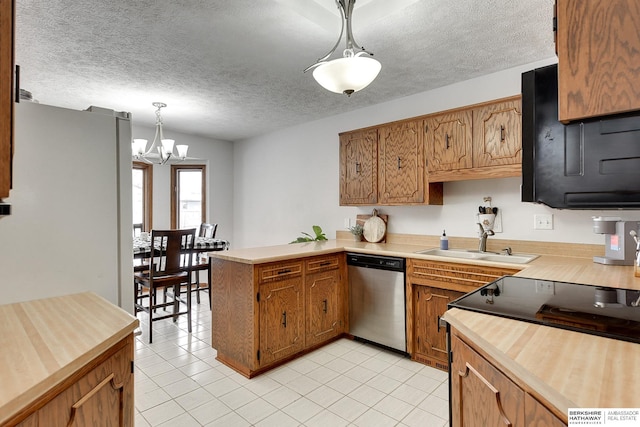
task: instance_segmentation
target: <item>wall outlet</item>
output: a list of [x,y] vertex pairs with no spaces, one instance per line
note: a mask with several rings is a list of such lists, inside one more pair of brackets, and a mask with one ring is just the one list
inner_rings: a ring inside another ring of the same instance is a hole
[[534,229],[541,230],[553,230],[553,214],[534,214]]
[[553,281],[536,280],[535,283],[535,289],[537,294],[554,295],[555,295],[555,285]]

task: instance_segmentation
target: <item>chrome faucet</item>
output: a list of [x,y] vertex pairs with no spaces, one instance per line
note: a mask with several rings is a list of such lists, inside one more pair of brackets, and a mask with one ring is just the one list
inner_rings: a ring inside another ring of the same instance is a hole
[[486,231],[482,225],[483,224],[477,223],[479,227],[480,231],[479,244],[479,252],[486,252],[486,246],[487,238],[488,236],[492,236],[495,234],[492,229],[487,230]]

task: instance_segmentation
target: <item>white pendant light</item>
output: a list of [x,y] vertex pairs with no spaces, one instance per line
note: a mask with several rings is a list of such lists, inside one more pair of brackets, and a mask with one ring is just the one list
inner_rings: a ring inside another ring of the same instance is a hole
[[[319,84],[329,91],[350,95],[368,86],[377,76],[382,68],[380,62],[372,58],[373,54],[358,46],[353,37],[351,25],[351,21],[355,0],[336,0],[342,19],[342,28],[337,42],[331,50],[314,64],[304,70],[304,72],[314,68],[313,76]],[[343,52],[343,57],[329,61],[328,58],[333,54],[340,43],[346,24],[346,48]],[[355,54],[354,49],[359,51]]]
[[167,106],[164,102],[155,102],[151,104],[157,108],[156,113],[156,130],[153,142],[147,151],[146,149],[147,139],[133,139],[132,152],[134,159],[156,164],[165,164],[171,159],[175,159],[179,161],[183,161],[187,158],[188,145],[176,145],[177,155],[173,153],[175,141],[172,139],[165,139],[163,136],[163,123],[161,115],[161,109]]

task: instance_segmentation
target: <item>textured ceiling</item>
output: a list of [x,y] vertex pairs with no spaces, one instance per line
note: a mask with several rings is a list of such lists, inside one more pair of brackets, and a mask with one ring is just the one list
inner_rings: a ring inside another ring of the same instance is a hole
[[399,98],[511,67],[554,56],[552,21],[554,0],[363,0],[356,4],[352,25],[356,42],[373,52],[382,65],[382,72],[370,86],[348,98],[322,89],[309,74],[301,71],[323,55],[336,43],[340,26],[333,0],[189,0],[161,1],[139,0],[17,0],[16,61],[21,67],[21,86],[42,103],[83,110],[91,105],[132,112],[134,121],[153,125],[155,118],[153,100],[169,104],[163,111],[165,128],[232,141]]

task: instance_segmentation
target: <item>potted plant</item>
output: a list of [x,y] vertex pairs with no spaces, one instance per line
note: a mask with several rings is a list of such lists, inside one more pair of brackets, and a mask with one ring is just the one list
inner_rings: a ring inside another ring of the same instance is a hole
[[362,241],[363,231],[364,230],[362,225],[358,223],[357,223],[353,226],[349,227],[349,231],[351,232],[353,236],[355,241]]
[[303,236],[299,237],[295,240],[289,243],[297,243],[317,241],[326,241],[327,239],[321,227],[313,224],[312,228],[315,236],[310,235],[309,233],[303,232],[302,233]]

